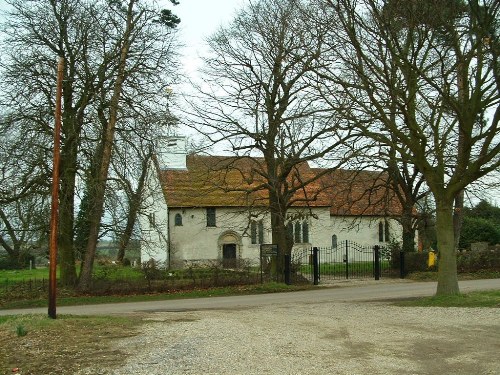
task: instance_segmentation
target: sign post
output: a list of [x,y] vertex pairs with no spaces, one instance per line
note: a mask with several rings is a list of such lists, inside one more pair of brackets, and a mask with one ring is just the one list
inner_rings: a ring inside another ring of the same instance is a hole
[[278,245],[276,244],[261,244],[260,247],[260,259],[261,279],[261,283],[263,283],[263,258],[270,258],[275,257],[275,259],[278,255]]

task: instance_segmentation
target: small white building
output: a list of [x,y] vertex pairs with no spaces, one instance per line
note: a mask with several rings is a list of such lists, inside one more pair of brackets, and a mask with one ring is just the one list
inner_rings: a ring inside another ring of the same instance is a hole
[[[146,206],[140,221],[142,235],[141,262],[152,260],[168,267],[181,267],[187,263],[221,260],[229,266],[235,260],[247,259],[258,262],[261,243],[271,243],[271,227],[267,191],[255,188],[262,183],[257,172],[261,167],[263,159],[216,156],[187,155],[184,137],[172,137],[165,140],[158,150],[148,177]],[[396,217],[399,207],[379,172],[339,170],[329,171],[310,167],[306,162],[298,167],[298,172],[302,177],[321,176],[296,195],[298,201],[287,214],[289,232],[296,247],[332,247],[341,241],[352,240],[361,245],[385,245],[390,240],[400,241],[402,231]]]

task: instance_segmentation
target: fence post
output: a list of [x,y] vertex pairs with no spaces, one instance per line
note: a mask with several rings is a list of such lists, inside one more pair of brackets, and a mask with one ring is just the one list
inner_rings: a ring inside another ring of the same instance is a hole
[[318,285],[319,283],[319,251],[317,247],[313,247],[313,283],[314,285]]
[[284,257],[285,264],[284,267],[284,274],[285,284],[287,285],[291,285],[291,257],[289,254],[285,254]]
[[406,274],[405,267],[405,255],[404,251],[400,251],[400,278],[403,279],[405,278],[405,272]]
[[346,241],[345,258],[345,265],[346,279],[349,279],[349,258],[348,254],[349,248],[349,243],[347,239]]
[[380,278],[380,247],[379,245],[375,245],[374,248],[374,266],[375,280],[379,280]]

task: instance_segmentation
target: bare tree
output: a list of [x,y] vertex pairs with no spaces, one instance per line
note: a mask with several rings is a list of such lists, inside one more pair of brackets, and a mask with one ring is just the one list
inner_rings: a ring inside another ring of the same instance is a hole
[[6,251],[13,266],[24,266],[24,261],[27,256],[31,256],[33,250],[47,249],[48,217],[48,211],[49,209],[47,196],[39,196],[30,195],[1,206],[0,207],[0,246]]
[[[150,38],[159,38],[154,33],[157,29],[154,24],[165,24],[164,20],[158,18],[159,14],[149,8],[140,5],[138,0],[129,0],[125,9],[118,7],[114,10],[116,16],[111,18],[112,21],[119,20],[112,25],[117,29],[116,43],[114,47],[118,57],[115,75],[112,86],[112,94],[108,97],[101,95],[97,114],[102,126],[102,135],[97,153],[98,161],[93,176],[93,186],[92,201],[88,218],[90,224],[88,241],[78,287],[84,291],[90,288],[93,265],[102,217],[104,212],[105,192],[108,178],[115,138],[115,132],[119,119],[122,96],[128,79],[139,71],[144,84],[147,76],[152,72],[148,70],[150,63],[144,57],[145,49],[143,43]],[[154,63],[157,69],[162,62],[156,54]],[[137,59],[134,53],[142,53],[141,59]],[[162,58],[166,55],[160,53]],[[160,72],[152,70],[157,74]],[[132,87],[137,90],[137,86]],[[126,105],[131,103],[122,103]]]
[[22,129],[12,129],[10,116],[3,116],[0,123],[0,162],[1,166],[0,173],[0,244],[7,252],[12,264],[17,264],[20,256],[36,246],[41,245],[40,241],[45,238],[48,230],[46,217],[48,206],[48,177],[50,170],[46,160],[48,148],[40,142],[40,137],[34,132],[22,133]]
[[499,48],[498,29],[495,24],[499,18],[500,4],[494,1],[468,1],[465,13],[451,1],[444,4],[428,1],[421,7],[412,1],[405,3],[411,8],[405,12],[390,6],[392,2],[337,0],[328,0],[323,2],[338,21],[331,37],[335,44],[344,43],[344,48],[336,50],[330,69],[324,76],[338,92],[330,91],[332,98],[342,92],[342,102],[347,96],[353,105],[349,108],[333,103],[359,129],[367,136],[397,151],[402,161],[414,164],[422,174],[435,199],[437,236],[440,259],[437,294],[458,294],[453,218],[454,200],[460,192],[473,182],[493,171],[500,165],[499,121],[500,115],[500,93],[498,59]]
[[400,222],[403,230],[402,247],[402,251],[409,252],[415,251],[415,236],[421,219],[425,219],[419,215],[417,208],[421,201],[427,196],[429,192],[425,184],[425,180],[416,166],[401,159],[394,149],[389,149],[387,153],[387,165],[386,169],[389,176],[389,182],[392,189],[401,205],[401,213]]
[[[321,56],[328,47],[324,42],[325,27],[311,21],[316,15],[311,13],[310,2],[299,0],[263,0],[250,3],[238,13],[229,26],[221,28],[208,39],[210,54],[205,60],[206,67],[202,70],[203,82],[199,89],[200,96],[191,100],[193,118],[189,119],[190,124],[207,137],[211,143],[225,145],[235,161],[246,157],[251,164],[251,174],[260,182],[247,193],[262,190],[267,191],[268,201],[258,203],[269,208],[272,230],[272,241],[279,246],[282,255],[290,252],[293,239],[287,235],[287,212],[290,207],[299,204],[307,206],[307,201],[316,199],[306,188],[318,175],[301,173],[301,164],[327,156],[335,150],[344,157],[349,150],[342,142],[350,136],[349,132],[340,133],[338,121],[318,92],[318,77],[315,73],[322,63]],[[236,163],[225,163],[219,168],[238,168]]]
[[[74,252],[74,217],[77,182],[93,177],[89,183],[92,202],[89,207],[94,211],[88,218],[94,220],[88,250],[83,283],[88,286],[96,239],[99,235],[101,218],[104,210],[99,209],[105,189],[107,165],[113,156],[111,152],[115,129],[119,128],[122,120],[132,112],[144,117],[148,114],[154,118],[166,112],[165,88],[171,84],[176,69],[174,35],[172,28],[179,21],[169,12],[161,12],[156,3],[128,2],[132,7],[132,27],[127,28],[126,13],[121,1],[109,1],[96,0],[85,2],[70,0],[57,1],[49,0],[31,3],[29,7],[22,1],[10,0],[12,8],[4,25],[4,57],[2,64],[5,89],[2,93],[2,105],[12,127],[18,126],[21,134],[38,133],[40,147],[49,148],[52,129],[52,114],[57,54],[64,56],[66,61],[63,94],[64,107],[62,128],[60,215],[59,258],[62,284],[75,286],[76,276]],[[100,173],[83,172],[92,166],[102,169]],[[128,132],[140,132],[139,128],[129,129]]]

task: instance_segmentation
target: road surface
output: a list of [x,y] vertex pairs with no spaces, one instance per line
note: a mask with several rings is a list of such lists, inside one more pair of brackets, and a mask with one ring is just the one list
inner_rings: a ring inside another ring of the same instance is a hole
[[[395,299],[429,296],[435,294],[437,283],[433,282],[415,282],[404,280],[387,280],[383,281],[365,281],[339,282],[329,287],[320,287],[316,290],[281,293],[235,296],[157,301],[120,303],[74,306],[63,306],[57,307],[57,314],[86,315],[126,314],[142,312],[163,312],[192,311],[222,309],[242,309],[251,307],[297,303],[305,304],[309,303],[353,302]],[[500,290],[500,279],[487,279],[483,280],[468,280],[459,282],[460,290],[463,293],[479,290]],[[47,307],[40,308],[0,310],[0,315],[33,314],[47,314]]]

